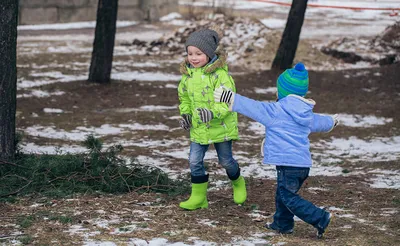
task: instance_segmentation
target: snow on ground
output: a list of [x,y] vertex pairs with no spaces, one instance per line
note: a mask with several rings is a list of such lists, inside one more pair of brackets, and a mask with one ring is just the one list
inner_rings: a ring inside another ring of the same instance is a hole
[[377,117],[372,115],[370,116],[355,115],[343,114],[338,114],[338,116],[340,120],[340,125],[343,125],[349,127],[362,127],[367,128],[382,125],[384,125],[393,121],[393,119],[391,118]]
[[[372,36],[381,32],[389,25],[394,24],[395,20],[399,20],[399,16],[390,16],[391,11],[385,10],[358,10],[344,9],[313,7],[312,4],[316,4],[326,6],[337,6],[367,8],[400,8],[398,1],[372,1],[352,0],[348,1],[334,0],[319,0],[313,2],[309,1],[306,13],[305,20],[301,34],[301,38],[316,38],[323,39],[347,36]],[[231,6],[235,9],[240,9],[264,11],[270,17],[260,20],[263,24],[272,29],[284,29],[286,22],[286,17],[289,11],[290,6],[284,6],[272,3],[256,1],[228,0],[222,0],[218,1],[210,0],[202,0],[193,2],[189,0],[180,0],[180,4],[199,6]],[[291,4],[292,0],[281,0],[280,2]]]
[[17,95],[17,98],[23,98],[36,97],[40,98],[47,97],[56,96],[60,96],[65,94],[65,92],[61,91],[47,92],[49,91],[39,90],[32,90],[28,93],[26,93]]
[[376,170],[369,171],[368,173],[376,175],[369,180],[372,182],[371,187],[376,188],[389,188],[400,189],[400,173],[399,171],[387,170],[376,169]]
[[143,81],[178,81],[181,79],[181,75],[169,74],[158,72],[143,72],[133,71],[131,72],[117,72],[112,73],[111,78],[116,80],[131,81],[136,81],[134,80]]
[[277,90],[277,88],[275,87],[270,87],[266,88],[254,88],[254,91],[259,94],[276,94]]
[[[313,161],[313,166],[309,175],[320,176],[357,175],[364,172],[355,172],[345,173],[343,168],[334,164],[339,164],[345,160],[356,162],[360,161],[367,162],[396,160],[400,158],[400,136],[394,136],[390,138],[374,138],[368,141],[353,137],[348,139],[332,138],[328,140],[321,140],[311,144]],[[143,125],[139,123],[122,123],[113,125],[105,124],[99,127],[87,127],[82,126],[70,131],[58,129],[54,126],[33,126],[23,129],[26,135],[44,138],[66,140],[74,142],[83,141],[87,135],[92,134],[97,137],[101,137],[109,135],[118,135],[125,132],[154,130],[159,131],[167,131],[172,129],[163,124],[151,125]],[[157,167],[170,174],[174,178],[178,177],[176,170],[169,170],[168,165],[173,163],[162,158],[168,156],[174,159],[182,159],[187,160],[190,150],[182,144],[188,141],[180,139],[165,141],[146,139],[139,140],[135,139],[127,140],[120,140],[114,139],[112,143],[105,143],[105,147],[117,143],[126,147],[133,146],[141,148],[152,149],[153,157],[139,156],[135,159],[140,163]],[[275,166],[263,165],[261,155],[255,156],[250,156],[245,152],[239,151],[234,153],[235,157],[242,166],[242,174],[247,177],[276,179]],[[400,172],[377,170],[368,172],[373,175],[371,186],[379,188],[392,188],[399,189]],[[371,124],[382,125],[391,122],[391,120],[369,116],[351,115],[345,114],[345,124],[354,127],[371,127]],[[84,150],[76,145],[55,147],[45,146],[38,146],[32,143],[22,145],[24,152],[57,153],[69,151],[75,153]],[[252,122],[246,127],[258,137],[244,135],[240,138],[244,140],[254,139],[264,135],[265,129],[260,123]],[[205,161],[217,164],[217,155],[215,149],[210,149],[205,156]],[[226,175],[220,167],[217,171],[211,171],[216,174]],[[147,110],[164,110],[157,107],[143,107]],[[159,151],[158,147],[166,147],[169,151]],[[261,151],[261,139],[258,145]]]
[[[64,83],[80,81],[84,81],[88,79],[88,75],[67,75],[60,72],[56,72],[54,73],[31,73],[30,76],[39,77],[41,78],[33,81],[22,78],[23,77],[18,78],[17,89],[28,89],[56,83]],[[131,72],[113,72],[111,76],[112,79],[126,81],[152,81],[175,82],[181,79],[180,75],[157,72],[149,73],[151,72],[143,72],[133,71]],[[50,93],[42,91],[36,89],[32,89],[30,92],[16,95],[18,98],[25,97],[48,97],[54,95],[61,95],[65,93],[59,91]],[[164,86],[171,88],[177,85],[168,84]]]
[[[320,175],[329,176],[370,174],[369,184],[373,188],[385,188],[400,189],[400,172],[380,169],[346,173],[338,164],[345,159],[364,162],[394,160],[400,159],[400,135],[389,138],[374,137],[368,140],[351,137],[347,139],[333,138],[312,143],[313,165],[310,175]],[[344,35],[375,35],[397,19],[390,16],[385,11],[358,11],[308,8],[302,38],[330,38]],[[59,129],[54,126],[40,126],[36,125],[22,129],[27,135],[48,139],[57,139],[68,140],[70,144],[61,146],[39,145],[32,143],[23,143],[22,148],[23,152],[44,153],[77,153],[87,151],[84,147],[77,145],[89,134],[101,137],[120,134],[124,132],[153,130],[158,131],[175,131],[164,124],[150,125],[143,125],[138,122],[120,122],[114,125],[106,124],[99,127],[80,126],[71,131]],[[65,92],[58,91],[48,92],[35,88],[47,84],[79,81],[87,79],[88,63],[68,61],[59,65],[56,61],[45,65],[39,64],[18,64],[19,68],[31,68],[30,79],[19,77],[17,86],[18,90],[25,90],[18,97],[37,97],[62,96]],[[160,168],[174,178],[190,170],[171,170],[169,157],[187,160],[189,152],[186,138],[166,141],[155,140],[119,139],[115,138],[113,143],[105,143],[105,147],[117,143],[127,147],[134,147],[152,149],[152,156],[138,156],[133,160],[126,160]],[[18,37],[18,54],[29,56],[41,53],[74,53],[89,56],[92,49],[93,36],[88,35],[37,35],[33,36],[23,35]],[[132,81],[164,81],[161,87],[176,88],[176,84],[167,82],[180,80],[180,75],[139,71],[130,71],[130,68],[153,68],[168,63],[179,63],[178,59],[139,62],[121,61],[117,59],[114,63],[113,79]],[[249,156],[246,152],[236,151],[234,156],[242,165],[242,174],[247,177],[276,179],[275,166],[261,165],[261,156]],[[264,25],[272,29],[283,29],[289,7],[246,1],[233,1],[235,8],[245,8],[263,10],[274,13],[270,17],[261,20]],[[116,37],[115,57],[121,57],[139,53],[119,44],[129,42],[136,38],[149,41],[159,39],[163,32],[145,31],[141,33],[127,32],[118,33]],[[391,123],[394,119],[365,115],[339,114],[342,127],[351,127],[370,128]],[[57,30],[73,29],[78,26],[93,28],[94,23],[88,22],[67,24],[18,26],[19,30]],[[99,242],[90,240],[100,231],[91,232],[79,225],[73,225],[67,232],[85,238],[85,245],[117,245],[112,242]],[[258,234],[246,239],[233,238],[231,243],[237,245],[268,244],[267,234]],[[177,106],[147,105],[139,108],[121,108],[114,111],[122,113],[138,111],[163,111],[175,109]],[[172,243],[163,238],[157,238],[147,241],[138,238],[129,240],[128,245],[188,245],[183,243]],[[265,131],[262,125],[254,122],[247,126],[243,125],[238,126],[254,132],[253,136],[242,136],[242,139],[260,141]],[[360,1],[328,1],[333,4],[340,4],[362,6],[378,6],[382,1],[364,3]],[[338,208],[328,208],[332,211],[338,212],[340,217],[364,223],[366,220],[358,219],[349,211]],[[180,16],[173,13],[164,17],[163,21],[178,25],[184,25],[187,23],[176,19]],[[110,220],[91,221],[101,228],[108,228],[113,222],[117,223],[119,218],[115,217]],[[211,150],[206,153],[205,161],[218,165],[215,150]],[[276,87],[253,89],[257,93],[276,93]],[[382,208],[382,216],[391,216],[399,211],[393,208]],[[125,228],[113,232],[117,234],[137,229],[134,221]],[[216,180],[212,189],[221,189],[227,186],[227,182]],[[192,237],[192,245],[217,245],[216,243],[200,241]],[[66,113],[61,109],[43,108],[45,113]],[[78,72],[67,74],[56,70],[60,68],[68,68]],[[201,221],[206,226],[212,226],[219,223],[216,221]],[[220,168],[213,173],[225,175],[224,171]],[[156,150],[160,146],[166,148],[167,152]],[[310,191],[322,189],[318,187],[308,187]],[[126,22],[125,25],[135,25],[135,22]],[[195,4],[202,4],[207,1],[196,1]],[[393,2],[387,2],[386,6],[393,6]],[[321,26],[331,26],[336,28],[321,28]],[[361,63],[356,66],[370,66]],[[284,245],[285,241],[277,244]],[[49,72],[49,67],[54,72]],[[177,119],[177,116],[169,119]]]
[[[333,138],[329,141],[323,141],[312,143],[314,163],[311,173],[313,175],[343,175],[343,169],[333,164],[341,162],[343,158],[350,158],[361,161],[371,161],[392,160],[400,158],[400,153],[395,149],[400,149],[400,138],[395,136],[391,138],[377,138],[366,141],[354,137],[347,139],[337,139]],[[51,63],[44,66],[36,64],[19,65],[19,67],[31,67],[29,80],[19,76],[17,86],[18,90],[25,89],[18,97],[48,97],[54,95],[62,96],[65,92],[48,92],[36,89],[42,85],[79,81],[87,79],[88,64],[80,62],[67,61],[66,64]],[[171,131],[178,129],[170,129],[164,125],[144,126],[138,123],[121,123],[117,125],[104,125],[97,128],[93,127],[78,127],[72,131],[67,131],[51,126],[32,126],[24,129],[25,134],[38,137],[68,140],[74,142],[83,140],[88,133],[99,137],[111,134],[115,135],[128,131],[156,130]],[[58,53],[63,52],[75,52],[90,55],[92,40],[86,35],[74,35],[28,36],[24,35],[19,38],[19,55],[31,55],[40,52]],[[174,82],[161,85],[161,87],[176,88],[175,82],[180,79],[180,75],[155,72],[136,71],[136,68],[156,67],[169,63],[180,63],[177,59],[154,61],[146,61],[140,62],[122,61],[115,59],[112,79],[131,81],[157,81]],[[275,178],[275,172],[274,167],[261,165],[261,156],[250,157],[245,153],[237,153],[236,158],[242,163],[247,163],[243,168],[243,175],[249,176]],[[342,126],[349,127],[373,127],[391,123],[393,119],[374,116],[339,114]],[[26,143],[22,149],[27,152],[45,152],[49,153],[62,152],[74,152],[85,151],[82,147],[72,144],[68,146],[41,146],[31,143]],[[128,56],[136,51],[129,51],[126,47],[118,45],[124,41],[132,41],[136,33],[118,33],[116,47],[116,56]],[[392,182],[397,180],[398,174],[392,175],[375,173],[375,179],[371,180],[373,187],[377,186],[398,187]],[[138,108],[124,108],[116,109],[115,112],[154,111],[173,110],[176,106],[156,106],[149,105]],[[188,151],[184,146],[174,150],[172,146],[181,146],[174,143],[168,143],[164,146],[171,146],[168,155],[174,158],[187,159]],[[146,140],[146,144],[134,140],[121,142],[126,146],[147,147],[160,145],[159,141]],[[265,129],[259,123],[252,123],[247,127],[259,137],[249,136],[243,136],[249,139],[258,138],[264,134]],[[151,33],[141,33],[140,40],[155,40],[163,34],[152,31]],[[275,87],[268,88],[254,88],[255,93],[268,93],[273,94],[277,91]],[[157,166],[160,157],[148,158],[140,157],[140,161]],[[61,109],[46,109],[42,110],[47,113],[66,113]],[[65,67],[80,72],[68,73],[57,71],[57,69]],[[211,151],[206,156],[206,160],[211,161],[216,159],[216,153]],[[175,18],[180,18],[175,13],[165,17],[166,21],[170,21]],[[67,29],[69,25],[59,26],[55,25],[51,28]],[[153,151],[155,155],[162,156],[166,154]],[[45,29],[49,27],[38,25],[37,29]],[[260,3],[245,3],[258,7]],[[273,20],[275,27],[279,26],[279,21]],[[162,169],[168,172],[168,166],[163,165]],[[249,32],[257,33],[257,29]],[[272,8],[287,8],[281,6]],[[311,11],[311,15],[318,14]],[[357,76],[357,74],[352,74],[348,76]],[[390,19],[381,17],[386,21]],[[88,22],[85,26],[92,25]],[[64,45],[58,45],[62,41]],[[48,71],[49,67],[54,71]],[[373,76],[380,76],[378,73]],[[74,28],[72,23],[70,28]],[[346,16],[342,13],[342,17]]]
[[[18,46],[20,42],[24,42],[28,41],[35,42],[65,42],[69,43],[70,47],[79,47],[79,45],[88,45],[90,53],[91,51],[91,45],[93,44],[94,36],[93,34],[54,34],[50,35],[18,35]],[[164,30],[161,30],[158,26],[152,25],[147,25],[143,27],[150,30],[141,30],[140,32],[124,31],[116,33],[115,41],[117,45],[124,42],[132,42],[132,40],[137,39],[148,41],[156,40],[164,35]],[[89,23],[81,23],[86,26],[90,25],[90,21]],[[42,25],[35,25],[40,29]],[[159,29],[159,32],[155,32],[154,29]],[[30,47],[34,48],[35,44]],[[63,30],[61,29],[53,29],[56,30]],[[54,48],[58,48],[55,45]]]
[[87,135],[91,134],[96,137],[100,137],[108,135],[116,135],[121,134],[126,132],[137,131],[157,130],[158,131],[168,131],[169,127],[163,124],[151,125],[144,125],[137,123],[132,123],[130,124],[120,124],[115,126],[108,124],[104,124],[99,127],[76,127],[76,129],[71,131],[66,131],[62,129],[58,129],[54,126],[49,126],[45,127],[36,125],[29,127],[24,130],[27,135],[45,138],[54,139],[66,140],[71,141],[84,141]]
[[333,137],[328,141],[322,140],[316,143],[312,144],[312,148],[316,149],[321,157],[334,156],[338,158],[344,158],[351,161],[355,162],[359,161],[370,162],[387,161],[396,160],[400,158],[400,136],[386,137],[379,137],[370,139],[369,141],[363,140],[353,136],[347,139],[337,138]]
[[26,153],[51,154],[55,154],[76,153],[82,153],[86,151],[87,151],[87,149],[81,146],[76,145],[72,145],[54,146],[55,145],[48,146],[38,145],[34,143],[22,143],[20,147],[22,151]]
[[[169,245],[174,246],[214,246],[218,245],[217,243],[198,240],[199,239],[195,237],[193,237],[188,239],[188,241],[191,241],[191,244],[186,244],[181,242],[173,243],[164,238],[155,238],[150,240],[146,240],[135,238],[130,238],[127,243],[127,245],[138,246],[165,246]],[[261,239],[267,235],[266,233],[259,233],[250,238],[246,239],[236,238],[233,239],[230,245],[241,245],[245,246],[256,245],[266,245],[271,242],[267,241],[269,240]],[[83,244],[86,246],[115,246],[118,245],[112,242],[96,241],[87,241]],[[279,243],[275,245],[283,245],[286,243]]]
[[[95,28],[96,24],[95,20],[90,22],[81,22],[63,23],[49,24],[29,25],[20,25],[18,26],[18,30],[63,30],[78,29],[91,28]],[[139,23],[135,21],[117,21],[116,25],[117,27],[118,28],[135,25]]]
[[43,85],[47,85],[57,83],[65,83],[79,81],[87,80],[88,76],[84,75],[65,75],[61,78],[53,79],[54,80],[41,79],[33,81],[23,79],[22,77],[18,78],[17,87],[17,89],[28,88],[39,87]]
[[58,114],[60,113],[64,113],[64,110],[60,109],[50,108],[43,108],[43,112],[48,113],[58,113]]

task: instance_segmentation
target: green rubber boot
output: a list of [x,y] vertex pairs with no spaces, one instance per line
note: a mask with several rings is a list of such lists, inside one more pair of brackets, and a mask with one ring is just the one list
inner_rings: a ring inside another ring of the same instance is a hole
[[239,176],[239,178],[235,180],[232,180],[233,193],[234,201],[237,204],[242,204],[246,201],[247,195],[246,187],[245,182],[245,178],[244,180],[243,176]]
[[191,195],[189,199],[179,204],[180,207],[187,210],[195,210],[201,208],[208,208],[207,191],[208,182],[204,182],[206,183],[192,183],[192,190]]

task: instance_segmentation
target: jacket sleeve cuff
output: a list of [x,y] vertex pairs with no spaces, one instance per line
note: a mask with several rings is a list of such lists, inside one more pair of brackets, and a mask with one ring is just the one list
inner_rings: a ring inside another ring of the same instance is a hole
[[233,107],[235,99],[235,97],[236,93],[232,93],[232,99],[230,104],[229,105],[229,111],[233,111]]
[[328,133],[332,131],[335,127],[335,120],[333,116],[329,115],[332,119],[332,127],[325,133]]

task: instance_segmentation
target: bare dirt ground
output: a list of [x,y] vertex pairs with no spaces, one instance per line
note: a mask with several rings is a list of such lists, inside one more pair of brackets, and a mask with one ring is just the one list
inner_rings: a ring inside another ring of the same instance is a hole
[[[137,238],[149,241],[155,238],[165,238],[170,243],[176,242],[193,243],[193,239],[229,245],[234,238],[249,240],[256,234],[264,233],[259,237],[270,242],[252,245],[350,245],[400,245],[400,191],[395,189],[371,188],[368,171],[378,168],[395,171],[400,171],[399,160],[366,162],[347,160],[335,164],[350,173],[363,171],[363,175],[311,176],[299,193],[319,206],[334,208],[335,218],[324,239],[316,240],[314,228],[297,220],[294,234],[285,236],[269,232],[263,228],[264,222],[271,221],[274,210],[275,180],[247,177],[249,199],[242,207],[234,204],[228,183],[221,188],[210,190],[208,196],[210,203],[210,209],[194,211],[183,211],[177,205],[189,195],[172,197],[160,194],[134,192],[122,195],[89,195],[81,194],[67,199],[54,199],[33,195],[19,198],[13,203],[0,203],[0,244],[9,245],[16,239],[34,245],[81,245],[85,242],[112,242],[118,245],[134,245],[132,239]],[[17,127],[21,129],[36,125],[53,126],[67,131],[83,125],[97,127],[101,125],[133,121],[145,125],[155,125],[161,122],[169,127],[171,131],[134,131],[117,136],[107,136],[101,139],[109,144],[124,138],[133,141],[160,141],[179,140],[178,148],[186,149],[189,143],[187,133],[178,129],[177,121],[173,117],[179,114],[178,109],[163,111],[135,111],[121,114],[116,108],[137,108],[148,105],[174,106],[178,104],[176,88],[165,88],[164,82],[150,81],[123,81],[115,80],[105,85],[93,84],[83,80],[74,82],[44,85],[39,88],[51,92],[56,90],[67,92],[61,96],[19,98],[17,104]],[[317,101],[315,112],[359,114],[393,118],[393,122],[372,128],[354,128],[339,126],[332,133],[311,135],[311,142],[332,137],[348,138],[354,136],[367,140],[373,137],[400,136],[400,63],[383,67],[355,70],[331,71],[310,71],[310,97]],[[234,75],[238,93],[259,100],[274,100],[273,94],[255,93],[254,88],[274,87],[277,74],[271,71],[258,72]],[[187,160],[176,159],[167,155],[169,147],[161,146],[145,148],[137,146],[127,146],[123,154],[128,157],[146,156],[155,157],[174,163],[167,167],[178,172],[187,169]],[[77,62],[88,63],[88,57],[65,53],[61,54],[48,54],[32,56],[18,56],[18,63],[44,65],[56,60],[60,64],[73,60]],[[259,159],[260,138],[243,138],[234,144],[234,152],[245,152],[248,158]],[[24,141],[44,145],[69,144],[66,140],[37,137],[26,134]],[[160,67],[141,67],[140,71],[178,73],[178,64],[166,64]],[[220,168],[213,160],[209,164],[209,171],[212,175],[210,186],[214,189],[218,180],[228,181],[225,176],[213,175]],[[169,57],[120,56],[117,61],[130,60],[138,63],[147,61],[164,60]],[[28,67],[21,67],[18,72],[24,79],[33,80]],[[44,114],[42,108],[58,108],[68,112],[61,114]],[[239,115],[241,126],[249,125],[251,120]],[[64,67],[57,70],[62,72],[83,73]],[[242,127],[240,133],[247,136],[255,134]],[[31,117],[34,113],[40,117]],[[249,163],[240,163],[243,167]],[[17,93],[24,93],[24,88]]]

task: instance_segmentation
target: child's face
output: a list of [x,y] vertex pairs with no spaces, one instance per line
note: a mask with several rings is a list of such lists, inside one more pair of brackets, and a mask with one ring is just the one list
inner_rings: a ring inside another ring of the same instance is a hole
[[188,46],[188,59],[190,64],[195,68],[202,67],[207,64],[209,59],[206,54],[204,54],[201,50],[194,46]]

